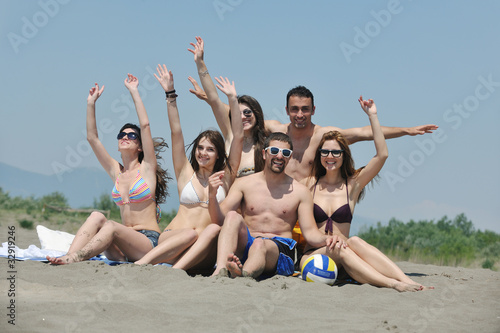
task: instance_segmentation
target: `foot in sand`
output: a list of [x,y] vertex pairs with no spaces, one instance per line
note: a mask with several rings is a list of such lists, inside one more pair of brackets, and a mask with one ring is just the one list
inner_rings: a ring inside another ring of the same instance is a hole
[[231,277],[241,277],[243,274],[243,265],[242,265],[240,260],[236,255],[232,254],[228,256],[226,267],[229,272]]
[[51,264],[56,265],[63,265],[72,263],[76,262],[76,261],[72,255],[66,254],[66,255],[59,257],[54,257],[46,256],[46,258]]
[[402,282],[397,281],[392,287],[396,290],[400,292],[405,292],[409,291],[412,292],[419,291],[423,290],[424,287],[418,284],[409,284]]

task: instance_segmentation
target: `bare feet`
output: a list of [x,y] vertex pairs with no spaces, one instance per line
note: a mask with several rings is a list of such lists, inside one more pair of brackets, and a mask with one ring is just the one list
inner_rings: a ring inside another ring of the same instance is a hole
[[229,277],[229,273],[227,269],[226,268],[222,268],[218,270],[216,269],[212,275],[218,278],[219,277]]
[[419,291],[423,290],[424,287],[418,284],[409,284],[402,282],[397,281],[392,287],[396,290],[400,292],[412,292]]
[[72,255],[67,255],[69,254],[59,257],[54,257],[46,256],[46,258],[51,264],[56,265],[63,265],[71,263],[76,262]]
[[239,277],[243,276],[243,265],[242,265],[240,260],[236,255],[232,254],[228,256],[226,267],[229,272],[231,277]]

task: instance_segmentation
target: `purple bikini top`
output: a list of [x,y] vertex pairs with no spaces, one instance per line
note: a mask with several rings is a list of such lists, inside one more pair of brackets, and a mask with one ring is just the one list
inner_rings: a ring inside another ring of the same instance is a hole
[[[327,223],[325,227],[325,233],[333,232],[333,221],[340,223],[351,223],[352,219],[352,215],[351,210],[349,205],[349,201],[347,181],[346,180],[347,203],[339,208],[330,216],[327,215],[321,207],[316,204],[314,204],[313,212],[316,223],[321,223],[327,219]],[[315,193],[317,182],[316,182],[313,194],[313,199]]]

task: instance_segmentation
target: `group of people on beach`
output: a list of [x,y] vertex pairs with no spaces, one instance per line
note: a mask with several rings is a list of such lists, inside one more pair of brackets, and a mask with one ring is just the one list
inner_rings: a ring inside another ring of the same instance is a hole
[[[234,82],[222,77],[212,79],[204,61],[204,41],[198,36],[189,50],[194,56],[201,86],[191,77],[192,93],[210,105],[220,130],[205,130],[198,135],[186,150],[178,109],[173,74],[165,65],[158,65],[156,78],[165,92],[171,139],[172,160],[180,203],[177,214],[164,231],[159,230],[159,203],[165,202],[168,174],[158,163],[159,154],[167,144],[161,139],[152,137],[147,113],[139,94],[137,78],[129,73],[124,82],[135,104],[139,125],[124,124],[117,136],[121,162],[112,158],[99,140],[94,105],[105,89],[96,83],[90,90],[87,100],[87,138],[100,163],[113,180],[112,199],[120,208],[122,223],[109,220],[100,212],[93,212],[78,231],[68,253],[61,257],[46,257],[53,264],[65,264],[86,260],[103,252],[108,259],[146,264],[167,263],[178,269],[211,271],[213,276],[246,277],[260,278],[277,274],[292,275],[309,256],[321,253],[332,258],[345,274],[358,282],[405,291],[417,291],[426,288],[405,275],[398,266],[377,249],[358,237],[348,237],[356,203],[361,200],[365,187],[380,171],[389,155],[385,138],[431,133],[438,126],[426,125],[407,128],[380,126],[376,105],[372,99],[359,98],[359,105],[370,121],[370,126],[347,129],[316,125],[311,121],[315,111],[313,94],[301,85],[288,91],[285,110],[291,122],[284,124],[276,120],[265,120],[261,107],[255,98],[245,95],[237,96]],[[349,145],[364,140],[374,140],[376,153],[366,166],[355,169]],[[220,99],[217,88],[227,96],[227,104]]]

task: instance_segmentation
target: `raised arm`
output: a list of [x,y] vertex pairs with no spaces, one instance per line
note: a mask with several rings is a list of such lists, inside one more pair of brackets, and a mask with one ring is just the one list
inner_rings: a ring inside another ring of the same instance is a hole
[[228,79],[220,77],[220,78],[215,77],[215,79],[218,83],[217,88],[223,92],[228,98],[228,104],[230,105],[231,115],[231,127],[233,135],[229,151],[228,160],[232,170],[231,184],[237,174],[238,168],[240,163],[243,146],[243,128],[241,114],[238,103],[237,95],[234,83],[234,81],[230,83]]
[[368,115],[370,122],[376,150],[376,154],[354,179],[356,184],[353,187],[352,195],[357,199],[361,191],[379,172],[382,168],[388,156],[388,150],[384,135],[383,133],[378,119],[376,105],[372,99],[367,100],[363,100],[362,95],[358,100],[364,112]]
[[[433,131],[438,129],[438,126],[433,124],[424,125],[412,127],[390,127],[382,126],[381,128],[385,138],[388,139],[396,138],[407,135],[413,136],[418,135],[422,135],[426,133],[432,133]],[[350,145],[356,142],[361,141],[373,140],[374,138],[371,126],[365,126],[365,127],[345,129],[341,129],[340,131],[348,141]]]
[[194,48],[187,50],[194,54],[194,60],[196,64],[200,80],[207,97],[206,101],[211,107],[219,127],[226,141],[229,142],[232,140],[231,124],[230,123],[227,105],[222,102],[219,97],[215,86],[208,72],[208,70],[204,61],[204,40],[200,37],[196,37],[196,43],[189,43]]
[[145,167],[146,165],[145,171],[154,173],[156,172],[157,162],[154,147],[154,143],[152,137],[150,125],[147,113],[142,100],[138,91],[138,87],[139,83],[137,78],[129,73],[127,77],[124,81],[126,87],[129,91],[131,95],[134,102],[138,118],[141,131],[141,143],[144,156],[143,163]]
[[171,133],[172,147],[172,157],[174,169],[177,181],[179,182],[179,176],[184,169],[190,165],[185,153],[184,146],[185,148],[184,140],[177,107],[173,76],[172,72],[168,70],[166,66],[157,65],[157,71],[158,75],[154,74],[155,78],[157,79],[164,90],[169,95],[166,97],[167,103],[167,111]]
[[119,167],[119,163],[111,157],[99,139],[96,122],[95,108],[96,100],[100,97],[104,90],[104,84],[100,89],[98,84],[95,82],[95,86],[90,89],[87,99],[87,115],[86,119],[87,139],[98,160],[110,177],[114,180]]

